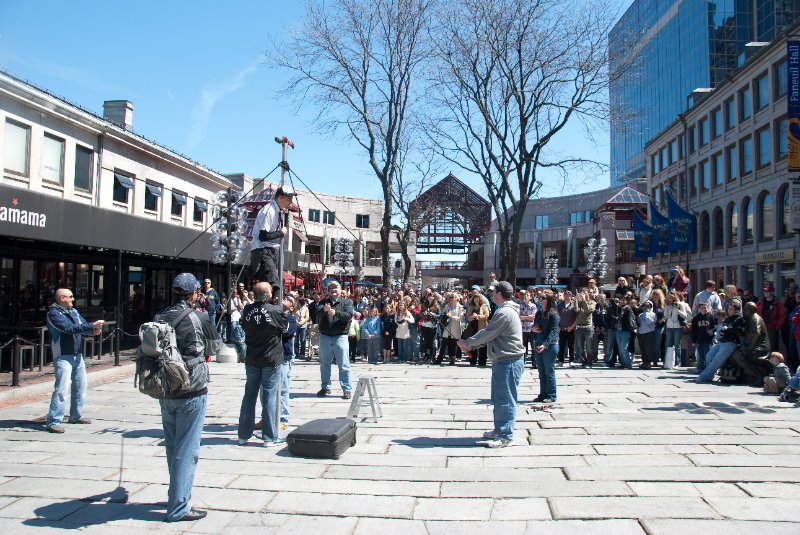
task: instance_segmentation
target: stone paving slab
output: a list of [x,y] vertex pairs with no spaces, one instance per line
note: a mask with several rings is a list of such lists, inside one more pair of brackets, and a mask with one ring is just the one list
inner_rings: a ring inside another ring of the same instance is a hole
[[545,482],[443,482],[441,489],[441,497],[480,497],[513,498],[569,496],[630,496],[635,494],[627,484],[619,481],[610,482],[558,481],[549,481]]
[[767,533],[796,533],[797,523],[772,522],[768,526],[763,522],[749,522],[726,520],[702,520],[680,519],[643,519],[642,524],[649,535],[674,535],[678,533],[709,534],[723,533],[727,535],[763,535]]
[[707,504],[698,499],[681,497],[670,498],[668,505],[663,498],[637,497],[587,497],[583,498],[565,497],[557,497],[549,499],[554,519],[572,519],[576,518],[593,519],[628,518],[636,519],[641,518],[718,518],[719,514]]

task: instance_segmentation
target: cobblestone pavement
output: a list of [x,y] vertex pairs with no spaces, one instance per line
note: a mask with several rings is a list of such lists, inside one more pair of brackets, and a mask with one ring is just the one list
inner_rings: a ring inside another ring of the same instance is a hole
[[[180,533],[306,533],[335,534],[416,533],[553,534],[798,533],[797,516],[800,489],[800,408],[744,386],[695,385],[685,372],[558,369],[559,403],[548,411],[530,402],[538,392],[534,371],[526,371],[521,387],[517,446],[493,451],[480,446],[478,437],[492,425],[488,369],[391,365],[353,365],[354,377],[374,373],[385,416],[377,424],[359,421],[358,443],[338,461],[294,459],[286,451],[236,445],[236,425],[245,376],[240,364],[215,364],[192,505],[210,510],[207,519],[187,524],[163,524],[167,477],[157,402],[135,391],[130,373],[117,381],[89,388],[86,413],[95,423],[85,426],[69,426],[64,436],[41,431],[48,401],[41,399],[0,410],[0,527],[7,533],[52,532],[56,529],[81,529],[87,533]],[[314,418],[345,416],[349,402],[336,397],[316,399],[319,373],[316,363],[299,362],[294,366],[292,425]],[[117,503],[126,493],[128,503]]]

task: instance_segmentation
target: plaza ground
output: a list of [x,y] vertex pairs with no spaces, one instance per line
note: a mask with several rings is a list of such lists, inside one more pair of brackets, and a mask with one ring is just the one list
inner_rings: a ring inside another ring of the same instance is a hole
[[[377,424],[359,419],[358,444],[337,461],[292,458],[286,449],[263,449],[255,439],[247,447],[236,446],[236,428],[244,380],[242,364],[214,364],[200,460],[193,496],[193,506],[210,510],[207,518],[193,523],[163,524],[167,478],[158,403],[134,390],[130,364],[102,377],[87,393],[86,416],[95,419],[91,426],[68,425],[64,436],[42,431],[48,400],[40,393],[3,403],[0,416],[0,529],[8,533],[40,533],[79,529],[87,533],[203,533],[446,534],[600,533],[605,534],[798,533],[797,512],[800,494],[800,409],[746,386],[696,385],[687,372],[659,370],[558,369],[559,401],[550,411],[531,401],[539,391],[535,371],[527,369],[521,383],[516,446],[492,451],[479,445],[482,432],[492,427],[488,368],[353,364],[353,376],[375,374],[384,416]],[[334,370],[334,396],[318,399],[319,372],[317,363],[297,362],[294,371],[291,425],[317,418],[345,416],[349,403],[341,398]]]

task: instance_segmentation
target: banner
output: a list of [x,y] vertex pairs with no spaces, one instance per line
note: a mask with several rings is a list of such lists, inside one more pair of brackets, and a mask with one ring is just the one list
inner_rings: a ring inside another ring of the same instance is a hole
[[641,258],[646,258],[652,256],[650,252],[654,232],[653,228],[642,221],[638,214],[637,210],[634,209],[633,229],[634,233],[634,256]]
[[791,173],[800,171],[800,41],[790,41],[787,43],[788,91],[788,100],[787,104],[788,120],[787,137],[788,135],[788,169]]
[[653,229],[653,239],[651,243],[650,256],[654,256],[660,253],[667,253],[669,250],[669,220],[660,213],[651,199],[650,204],[650,224]]
[[696,249],[696,220],[695,216],[678,205],[669,193],[666,194],[667,202],[669,225],[669,252],[686,251],[692,251]]
[[573,228],[569,227],[567,230],[567,261],[566,265],[569,269],[575,267],[573,260],[574,260],[574,251]]

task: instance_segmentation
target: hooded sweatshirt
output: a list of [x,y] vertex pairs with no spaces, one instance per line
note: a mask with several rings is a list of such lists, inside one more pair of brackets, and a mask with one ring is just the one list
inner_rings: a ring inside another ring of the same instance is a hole
[[486,328],[481,330],[473,336],[465,340],[470,349],[488,344],[488,356],[494,362],[516,360],[524,355],[525,349],[522,343],[522,329],[518,304],[512,301],[507,301],[498,308],[488,323]]

